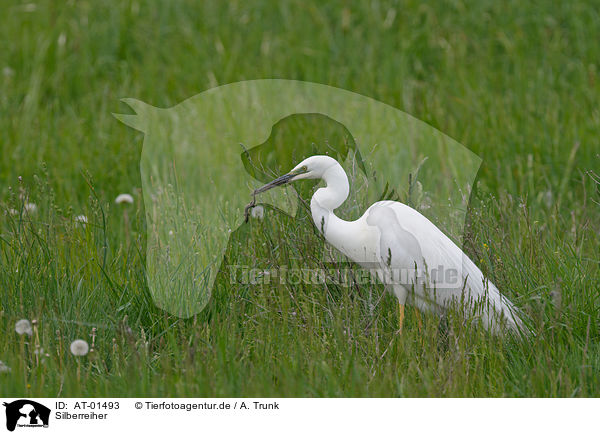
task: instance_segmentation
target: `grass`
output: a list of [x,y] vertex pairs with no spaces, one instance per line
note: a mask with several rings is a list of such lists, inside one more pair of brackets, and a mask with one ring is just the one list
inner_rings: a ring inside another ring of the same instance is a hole
[[[344,3],[268,2],[264,3],[163,1],[149,5],[133,1],[95,3],[82,0],[60,8],[56,2],[7,3],[0,33],[0,203],[0,358],[12,371],[0,374],[0,392],[8,396],[600,396],[600,211],[599,102],[600,10],[590,2],[478,2],[470,5],[460,1]],[[165,108],[215,85],[256,78],[289,78],[324,83],[365,94],[406,111],[459,141],[484,159],[470,203],[465,249],[532,320],[535,335],[523,342],[494,338],[451,317],[446,337],[438,332],[439,318],[426,316],[422,335],[410,308],[403,336],[398,338],[395,300],[378,286],[247,284],[231,282],[228,264],[262,268],[319,266],[321,242],[306,215],[293,220],[274,212],[234,233],[210,303],[202,313],[186,321],[169,315],[153,305],[144,276],[146,233],[139,166],[143,135],[114,120],[110,113],[126,111],[119,98],[134,97]],[[95,327],[95,349],[88,357],[76,360],[67,348],[77,337],[89,340]],[[14,323],[23,317],[38,320],[31,339],[15,334]],[[135,194],[126,219],[113,200],[122,191]],[[87,226],[73,221],[80,213],[89,217]],[[26,202],[36,203],[37,212],[27,212]],[[39,344],[48,357],[33,353]]]

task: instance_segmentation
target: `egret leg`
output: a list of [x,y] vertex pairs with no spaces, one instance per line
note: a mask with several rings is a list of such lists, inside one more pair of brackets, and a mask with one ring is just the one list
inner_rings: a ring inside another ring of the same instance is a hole
[[398,334],[402,334],[404,318],[405,316],[405,308],[404,304],[399,304],[399,311],[398,309],[399,317],[399,325]]

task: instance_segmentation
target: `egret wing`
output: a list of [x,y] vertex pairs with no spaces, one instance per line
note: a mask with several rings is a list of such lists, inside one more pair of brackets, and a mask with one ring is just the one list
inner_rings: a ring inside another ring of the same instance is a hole
[[409,302],[424,310],[444,310],[453,302],[460,302],[473,312],[477,310],[485,326],[491,326],[493,313],[497,313],[505,317],[511,328],[517,328],[520,324],[517,310],[507,298],[503,296],[492,282],[488,280],[468,256],[447,236],[428,219],[413,208],[398,202],[385,201],[374,204],[368,211],[367,222],[375,225],[379,228],[382,265],[389,269],[409,269],[413,267],[417,273],[415,277],[416,286],[407,281],[401,282],[409,292]]

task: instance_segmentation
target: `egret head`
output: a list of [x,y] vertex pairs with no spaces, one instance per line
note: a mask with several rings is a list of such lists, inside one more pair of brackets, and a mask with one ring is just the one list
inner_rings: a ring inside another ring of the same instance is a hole
[[302,161],[288,173],[266,184],[255,191],[257,193],[261,193],[275,187],[283,185],[293,181],[304,179],[318,179],[323,178],[324,175],[330,168],[339,164],[334,158],[322,155],[312,156]]

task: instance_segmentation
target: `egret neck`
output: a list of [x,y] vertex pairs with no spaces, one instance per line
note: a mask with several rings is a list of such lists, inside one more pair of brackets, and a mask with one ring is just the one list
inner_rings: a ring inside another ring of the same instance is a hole
[[334,214],[333,210],[342,205],[348,196],[350,189],[348,182],[348,178],[341,165],[335,164],[327,169],[321,178],[325,182],[326,186],[318,189],[313,196],[310,202],[310,210],[317,229],[322,233],[326,240],[333,244],[335,247],[339,247],[347,225],[351,223],[343,220]]

